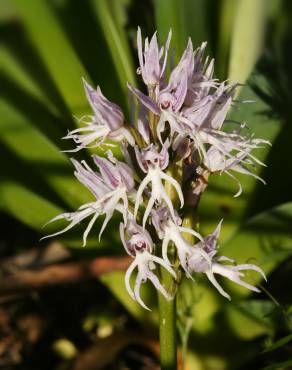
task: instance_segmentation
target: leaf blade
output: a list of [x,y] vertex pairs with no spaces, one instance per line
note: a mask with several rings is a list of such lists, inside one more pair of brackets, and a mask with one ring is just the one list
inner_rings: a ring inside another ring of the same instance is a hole
[[234,19],[233,27],[230,50],[230,57],[228,75],[231,81],[237,81],[243,84],[249,76],[261,52],[263,43],[264,31],[267,18],[266,7],[266,2],[263,0],[252,1],[254,0],[239,0]]
[[49,3],[45,1],[39,1],[25,2],[21,0],[14,0],[15,7],[36,48],[45,64],[69,109],[73,113],[77,115],[84,110],[87,105],[86,99],[83,93],[81,79],[82,76],[88,79],[87,74],[82,64],[75,53],[60,24]]

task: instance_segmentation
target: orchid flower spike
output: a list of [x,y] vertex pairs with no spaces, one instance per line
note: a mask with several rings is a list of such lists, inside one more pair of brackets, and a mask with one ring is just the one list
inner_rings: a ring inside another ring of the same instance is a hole
[[[90,220],[83,234],[83,246],[89,233],[100,216],[104,218],[99,234],[99,239],[116,210],[122,218],[120,225],[120,238],[125,249],[133,260],[125,275],[125,284],[130,296],[148,310],[141,297],[141,285],[149,280],[166,299],[172,299],[172,294],[164,286],[159,270],[165,269],[175,280],[178,269],[189,278],[202,272],[225,298],[231,299],[215,278],[216,273],[257,293],[259,288],[244,281],[244,272],[250,270],[256,271],[265,278],[263,271],[254,264],[237,264],[226,256],[217,256],[218,242],[222,220],[211,234],[203,237],[199,231],[183,226],[183,218],[192,206],[197,209],[201,197],[208,187],[209,178],[215,173],[225,174],[237,182],[239,189],[235,196],[239,196],[243,188],[235,175],[242,174],[251,176],[264,183],[263,179],[255,172],[255,166],[265,166],[252,152],[269,143],[265,140],[255,137],[244,129],[245,123],[226,120],[231,105],[239,103],[233,99],[239,84],[226,81],[221,82],[214,77],[214,59],[205,58],[206,41],[195,49],[190,38],[178,63],[173,65],[174,58],[168,58],[171,35],[171,30],[164,46],[159,45],[156,31],[151,38],[143,39],[141,29],[137,29],[137,46],[139,65],[138,72],[146,86],[144,93],[129,84],[130,96],[130,117],[126,119],[122,109],[103,95],[99,86],[95,89],[83,80],[85,93],[93,113],[79,119],[83,125],[68,133],[65,139],[72,139],[76,145],[72,152],[87,148],[119,145],[119,161],[109,150],[106,157],[92,155],[96,167],[95,171],[84,161],[72,160],[77,178],[95,197],[82,205],[74,212],[67,212],[57,216],[50,221],[64,220],[68,221],[67,227],[49,236],[54,236],[64,233],[85,219]],[[238,123],[235,130],[225,125],[229,123]],[[165,73],[167,62],[169,66],[169,78]],[[175,177],[172,168],[179,168]]]

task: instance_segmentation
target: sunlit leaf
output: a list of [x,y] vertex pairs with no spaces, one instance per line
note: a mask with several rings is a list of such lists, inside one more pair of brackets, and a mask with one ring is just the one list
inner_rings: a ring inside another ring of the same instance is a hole
[[[135,300],[134,302],[125,288],[124,279],[124,272],[113,272],[102,275],[100,279],[110,290],[113,294],[123,305],[126,309],[136,320],[140,322],[144,325],[148,323],[153,325],[157,319],[157,315],[155,319],[155,314],[151,314],[140,306]],[[151,287],[147,285],[143,287],[143,297],[146,296],[145,302],[151,302],[154,306],[153,297]]]
[[[0,204],[3,209],[25,224],[39,231],[47,221],[58,214],[62,212],[61,208],[55,205],[21,185],[11,180],[11,181],[0,181]],[[50,227],[46,230],[49,231]]]
[[121,24],[115,20],[111,11],[109,2],[105,0],[93,0],[93,4],[96,11],[97,19],[98,19],[104,34],[109,49],[119,77],[120,83],[124,91],[126,91],[126,83],[127,81],[134,85],[135,85],[135,79],[134,68],[128,42],[125,31],[121,26]]
[[60,24],[49,2],[45,1],[30,1],[14,0],[15,7],[19,13],[20,17],[36,47],[54,82],[62,94],[63,98],[72,114],[78,115],[84,112],[84,107],[88,106],[82,89],[81,76],[88,78],[83,66],[75,53]]
[[218,40],[216,58],[216,76],[222,79],[226,79],[229,62],[230,43],[232,36],[232,30],[234,23],[234,15],[238,5],[238,1],[230,0],[222,0],[220,5],[219,20]]
[[254,300],[253,299],[245,301],[228,305],[226,305],[225,311],[228,318],[229,323],[238,336],[246,340],[251,339],[263,334],[272,333],[274,326],[273,321],[266,316],[273,310],[274,306],[273,302],[269,301],[261,300]]
[[34,127],[22,116],[4,101],[0,103],[0,110],[2,118],[0,122],[1,140],[22,159],[35,168],[41,178],[45,179],[46,182],[51,185],[56,192],[70,205],[74,207],[78,206],[82,203],[88,201],[88,193],[84,188],[72,175],[72,166],[67,158],[50,140]]
[[166,39],[169,31],[171,28],[173,33],[172,40],[172,48],[174,48],[178,54],[182,53],[186,45],[187,37],[183,16],[181,4],[182,2],[178,0],[158,0],[154,2],[155,10],[155,15],[156,25],[159,37],[159,38],[163,43]]
[[[213,26],[215,22],[217,16],[215,12],[209,13],[208,11],[212,5],[215,11],[217,5],[216,3],[210,4],[210,0],[184,0],[179,2],[183,18],[184,25],[186,36],[191,38],[193,42],[195,48],[199,46],[203,42],[208,41],[207,52],[213,54],[212,43],[212,36]],[[186,47],[183,44],[182,47]]]
[[267,15],[266,0],[238,0],[237,8],[234,16],[231,42],[230,55],[229,70],[228,77],[233,81],[244,83],[249,76],[262,50],[263,41]]
[[[281,261],[287,257],[287,253],[284,253],[276,258],[273,256],[278,252],[286,252],[291,251],[292,247],[291,225],[292,223],[292,203],[288,203],[279,206],[255,216],[247,222],[228,240],[221,246],[220,253],[234,258],[239,263],[245,263],[247,262],[259,264],[268,275]],[[250,294],[248,290],[240,289],[237,285],[233,284],[228,288],[235,289],[244,295]],[[259,279],[258,275],[252,274],[252,283],[255,284]]]

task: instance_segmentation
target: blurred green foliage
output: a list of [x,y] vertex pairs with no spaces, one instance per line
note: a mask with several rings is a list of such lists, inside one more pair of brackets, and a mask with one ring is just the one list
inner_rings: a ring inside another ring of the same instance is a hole
[[[0,130],[1,152],[0,209],[42,235],[57,228],[54,224],[42,231],[42,226],[51,218],[65,209],[73,209],[88,200],[89,195],[73,176],[70,162],[62,150],[69,148],[59,139],[78,122],[74,118],[90,112],[81,84],[82,75],[94,84],[99,84],[107,97],[119,104],[127,111],[126,81],[139,85],[135,71],[137,64],[135,34],[137,26],[141,26],[144,34],[152,34],[156,28],[161,41],[165,39],[170,27],[173,32],[172,46],[179,53],[184,49],[189,35],[196,46],[207,39],[210,56],[216,56],[216,73],[221,78],[244,83],[237,100],[255,100],[252,104],[243,104],[232,111],[229,119],[245,122],[256,135],[271,141],[273,145],[258,153],[268,166],[260,174],[269,182],[266,187],[252,179],[242,178],[244,193],[240,199],[234,199],[235,188],[232,182],[219,176],[213,179],[200,207],[201,229],[205,232],[210,231],[222,216],[225,220],[221,244],[222,251],[242,262],[252,259],[261,265],[269,276],[270,284],[266,284],[267,293],[251,297],[249,292],[230,286],[234,299],[232,303],[226,302],[204,280],[191,285],[186,280],[179,300],[180,330],[183,339],[189,338],[189,354],[190,368],[207,370],[260,368],[265,363],[267,369],[286,368],[292,364],[288,357],[264,357],[271,354],[260,354],[266,340],[272,342],[266,349],[274,353],[291,340],[291,328],[283,318],[283,312],[271,297],[270,290],[277,296],[284,308],[292,303],[292,288],[287,285],[291,279],[292,229],[292,144],[292,57],[291,2],[278,0],[88,0],[84,1],[62,0],[1,0],[0,5],[0,22],[1,34],[0,59],[2,63],[0,74]],[[157,325],[157,311],[148,314],[129,298],[122,284],[123,273],[113,273],[103,277],[102,282],[141,325]],[[117,235],[104,235],[100,247],[96,237],[91,237],[89,247],[97,247],[100,254],[122,254]],[[61,238],[68,247],[79,248],[82,244],[77,230]],[[151,287],[145,287],[146,300],[155,302],[155,295]],[[187,335],[183,330],[184,319],[189,331]],[[284,365],[275,365],[276,360]]]

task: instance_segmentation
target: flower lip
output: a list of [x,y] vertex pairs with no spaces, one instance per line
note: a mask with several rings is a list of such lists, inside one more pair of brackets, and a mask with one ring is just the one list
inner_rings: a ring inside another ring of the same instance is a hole
[[191,271],[197,272],[201,272],[205,273],[206,272],[210,269],[210,265],[206,258],[205,258],[199,253],[195,253],[197,252],[195,248],[193,252],[188,259],[187,263],[190,270]]
[[[151,253],[153,249],[153,245],[152,240],[147,230],[145,230],[139,225],[135,221],[132,216],[129,216],[128,222],[126,226],[122,222],[120,225],[120,234],[122,242],[127,253],[133,257],[136,257],[140,253],[147,252]],[[128,237],[126,239],[125,230]]]
[[147,173],[150,168],[154,168],[158,167],[163,170],[168,166],[169,160],[169,156],[168,151],[169,143],[170,142],[166,141],[163,146],[160,152],[158,152],[157,148],[152,144],[151,144],[146,148],[141,150],[141,151],[136,147],[135,146],[135,151],[137,159],[138,162],[142,170],[146,173]]
[[134,234],[127,242],[128,249],[130,253],[132,256],[136,256],[138,254],[136,253],[141,253],[145,251],[149,251],[149,246],[143,237],[139,234]]
[[172,108],[175,103],[175,99],[173,95],[169,92],[163,92],[159,95],[158,102],[158,103],[161,109],[166,109]]

